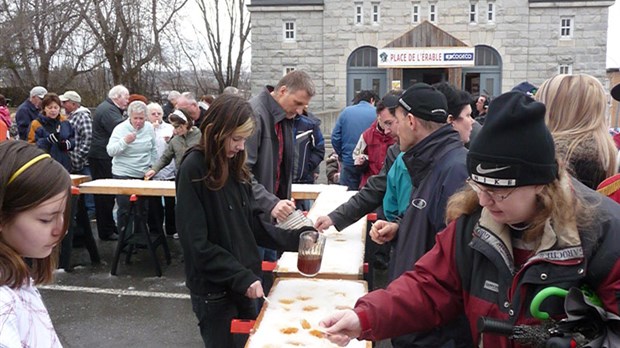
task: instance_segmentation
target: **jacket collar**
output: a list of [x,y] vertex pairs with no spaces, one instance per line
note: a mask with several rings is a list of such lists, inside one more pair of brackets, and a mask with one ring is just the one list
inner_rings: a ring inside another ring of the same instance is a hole
[[461,140],[458,132],[449,125],[445,125],[430,134],[425,138],[404,153],[403,160],[412,178],[412,182],[416,185],[425,177],[432,164],[439,158],[443,156],[446,152],[452,149],[464,146]]
[[286,112],[282,108],[279,103],[275,100],[268,90],[265,87],[259,96],[267,107],[270,115],[273,115],[274,123],[278,123],[286,119]]

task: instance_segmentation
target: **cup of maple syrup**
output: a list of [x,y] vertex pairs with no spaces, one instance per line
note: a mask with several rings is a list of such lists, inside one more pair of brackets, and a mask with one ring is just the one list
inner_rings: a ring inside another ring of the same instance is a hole
[[313,277],[319,272],[321,265],[326,239],[326,238],[323,234],[316,231],[307,231],[300,234],[298,253],[298,257],[297,268],[302,275],[309,277]]

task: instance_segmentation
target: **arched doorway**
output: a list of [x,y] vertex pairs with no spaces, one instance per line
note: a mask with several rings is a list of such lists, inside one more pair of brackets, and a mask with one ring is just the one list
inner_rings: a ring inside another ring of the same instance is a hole
[[501,92],[501,80],[502,62],[500,54],[492,47],[484,45],[477,45],[475,48],[475,66],[470,68],[463,68],[463,88],[475,96],[483,94],[493,97],[498,96]]
[[353,98],[360,90],[374,90],[380,97],[387,92],[387,83],[386,70],[377,68],[377,48],[370,46],[362,46],[353,51],[350,55],[347,61],[347,100],[345,104],[350,105]]

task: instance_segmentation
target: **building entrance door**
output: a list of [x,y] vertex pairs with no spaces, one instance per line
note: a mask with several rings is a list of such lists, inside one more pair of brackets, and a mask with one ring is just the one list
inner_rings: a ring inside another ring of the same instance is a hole
[[476,97],[480,95],[486,95],[492,98],[501,94],[501,74],[502,64],[501,57],[495,49],[488,46],[480,45],[476,46],[475,57],[476,65],[473,67],[463,68],[463,89],[469,92]]
[[384,95],[387,91],[387,74],[386,70],[377,68],[377,48],[369,46],[365,46],[359,48],[352,52],[348,59],[347,70],[347,82],[346,105],[351,105],[354,97],[362,90],[372,90],[380,97]]
[[385,72],[382,71],[379,73],[373,71],[369,71],[365,73],[356,71],[357,72],[349,72],[347,82],[347,105],[349,105],[355,96],[362,90],[372,90],[380,97],[385,94],[387,89]]

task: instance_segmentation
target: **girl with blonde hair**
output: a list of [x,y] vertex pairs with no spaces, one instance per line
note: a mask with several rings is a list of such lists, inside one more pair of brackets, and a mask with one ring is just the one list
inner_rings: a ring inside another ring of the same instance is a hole
[[545,121],[554,139],[559,160],[565,163],[569,173],[590,188],[595,189],[604,179],[613,175],[618,171],[616,162],[617,150],[608,130],[607,107],[607,95],[602,85],[595,77],[585,74],[578,75],[557,75],[545,81],[539,88],[535,98],[546,105]]

